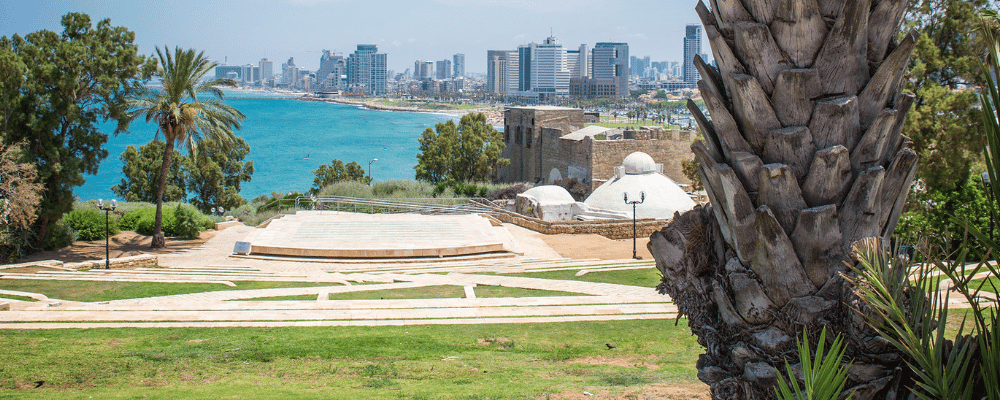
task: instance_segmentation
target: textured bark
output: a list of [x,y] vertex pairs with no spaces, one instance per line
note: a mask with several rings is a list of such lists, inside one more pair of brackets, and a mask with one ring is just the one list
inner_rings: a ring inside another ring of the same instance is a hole
[[649,247],[663,276],[658,291],[670,295],[705,349],[697,364],[699,378],[710,385],[714,399],[772,398],[777,367],[783,374],[785,361],[797,362],[794,339],[824,328],[845,337],[848,358],[854,362],[845,394],[854,391],[854,399],[908,399],[910,386],[897,376],[902,358],[862,321],[865,308],[848,288],[844,275],[851,275],[850,246],[859,239],[874,236],[889,237],[894,230],[916,170],[917,157],[900,131],[914,97],[901,93],[907,61],[914,46],[915,32],[895,43],[905,2],[898,0],[710,0],[711,10],[702,3],[697,6],[719,68],[695,61],[704,79],[699,85],[709,113],[703,113],[690,103],[693,117],[704,127],[706,142],[692,145],[711,204],[676,216],[667,227],[651,236]]

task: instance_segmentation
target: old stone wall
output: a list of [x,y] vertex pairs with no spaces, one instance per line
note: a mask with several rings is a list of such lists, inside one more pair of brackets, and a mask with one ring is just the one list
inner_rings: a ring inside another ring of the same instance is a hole
[[680,160],[692,160],[694,156],[690,146],[696,135],[695,131],[668,130],[656,129],[641,129],[639,130],[626,130],[624,135],[627,139],[615,140],[594,140],[592,146],[591,181],[594,188],[615,175],[615,169],[620,166],[625,157],[633,152],[640,151],[648,154],[658,163],[663,164],[663,174],[678,183],[692,183],[684,176]]
[[[632,219],[621,220],[571,221],[557,221],[551,222],[510,212],[498,212],[492,215],[500,221],[517,225],[544,234],[597,234],[612,239],[627,239],[633,237],[633,223]],[[648,237],[654,232],[660,230],[668,224],[669,220],[647,219],[637,219],[636,224],[636,237]]]
[[552,141],[547,139],[543,130],[557,137],[570,133],[584,126],[585,117],[582,109],[576,108],[544,107],[528,107],[510,108],[504,111],[504,133],[505,147],[500,157],[511,159],[510,164],[498,170],[495,178],[503,182],[516,182],[520,181],[535,182],[542,181],[548,177],[548,170],[543,168],[543,143]]

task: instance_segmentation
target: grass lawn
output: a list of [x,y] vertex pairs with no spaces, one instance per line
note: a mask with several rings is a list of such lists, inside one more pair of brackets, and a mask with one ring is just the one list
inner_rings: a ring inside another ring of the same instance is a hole
[[998,293],[998,289],[1000,289],[1000,277],[993,276],[983,279],[979,279],[971,281],[969,285],[970,288],[978,288],[983,291],[987,292]]
[[[330,300],[366,300],[389,299],[426,299],[449,298],[463,298],[465,294],[463,287],[454,285],[435,285],[422,287],[339,293],[330,293]],[[520,297],[567,296],[577,296],[585,294],[567,292],[530,289],[513,287],[490,286],[477,286],[474,290],[477,298]]]
[[[546,272],[534,272],[515,274],[503,274],[507,276],[514,276],[534,278],[583,281],[590,282],[619,284],[646,287],[654,288],[659,284],[661,277],[660,273],[654,266],[649,268],[590,272],[581,276],[574,276],[579,271],[575,270],[550,271]],[[581,269],[586,269],[586,267],[581,267]]]
[[234,282],[235,287],[212,283],[180,283],[134,282],[83,281],[29,280],[0,279],[0,289],[3,289],[42,294],[54,299],[85,302],[93,302],[194,293],[214,291],[298,287],[336,286],[336,283],[241,281]]
[[650,120],[644,120],[636,122],[603,122],[586,124],[587,127],[593,125],[610,128],[622,128],[648,126],[660,126],[666,129],[684,129],[677,125],[661,123]]
[[[663,320],[571,323],[313,328],[248,328],[108,329],[5,331],[0,337],[0,346],[6,349],[0,356],[0,398],[296,398],[488,399],[543,398],[549,394],[573,394],[607,391],[622,396],[644,384],[665,382],[675,386],[704,387],[696,380],[695,361],[702,350],[681,320],[680,327]],[[36,381],[46,381],[41,388],[33,389]],[[609,351],[604,343],[611,343],[619,348]]]
[[4,294],[0,294],[0,301],[5,300],[16,300],[28,302],[33,302],[38,300],[35,299],[30,297],[24,296],[12,295]]

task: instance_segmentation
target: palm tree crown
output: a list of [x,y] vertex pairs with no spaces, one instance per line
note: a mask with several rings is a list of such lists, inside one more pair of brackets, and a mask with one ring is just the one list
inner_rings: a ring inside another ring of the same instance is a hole
[[[164,243],[162,228],[162,197],[171,156],[175,145],[183,144],[191,155],[196,155],[199,143],[203,140],[217,141],[224,146],[230,146],[235,140],[234,130],[241,130],[241,121],[246,117],[235,108],[223,103],[223,94],[219,86],[236,86],[234,81],[227,79],[202,80],[218,64],[207,59],[202,52],[196,53],[193,49],[183,50],[177,47],[172,54],[169,50],[156,49],[159,63],[156,74],[161,80],[162,89],[149,89],[133,101],[130,122],[143,115],[147,123],[155,122],[166,144],[159,180],[156,220],[152,247],[162,247]],[[199,99],[199,94],[207,95]]]

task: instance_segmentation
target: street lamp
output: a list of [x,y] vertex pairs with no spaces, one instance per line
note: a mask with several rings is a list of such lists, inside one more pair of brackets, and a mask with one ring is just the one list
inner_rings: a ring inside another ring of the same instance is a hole
[[97,207],[101,210],[105,211],[106,215],[106,261],[105,268],[110,270],[109,243],[109,213],[115,209],[117,205],[116,200],[112,200],[106,206],[102,199],[97,199]]
[[637,255],[637,249],[636,242],[637,238],[636,215],[636,205],[644,203],[645,195],[644,191],[640,191],[640,200],[636,201],[629,201],[627,192],[624,192],[624,199],[625,203],[633,206],[633,259],[640,259]]
[[372,160],[370,160],[368,166],[369,164],[368,172],[369,182],[371,182],[371,164],[378,161],[378,159],[376,158]]

